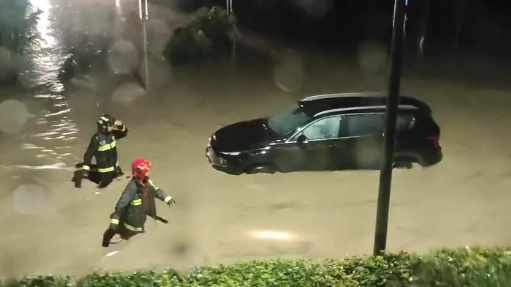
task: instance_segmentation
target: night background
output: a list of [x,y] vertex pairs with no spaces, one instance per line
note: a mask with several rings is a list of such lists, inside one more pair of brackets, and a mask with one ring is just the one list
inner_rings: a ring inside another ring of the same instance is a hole
[[[388,0],[337,1],[329,0],[312,1],[308,0],[251,0],[249,1],[234,1],[233,9],[241,27],[284,39],[316,44],[342,51],[353,51],[362,40],[374,40],[388,43],[390,39],[394,1]],[[487,1],[469,0],[407,0],[406,43],[410,51],[417,47],[421,37],[425,38],[424,46],[433,53],[446,53],[456,51],[477,51],[482,54],[496,56],[494,52],[503,52],[508,50],[510,46],[511,12],[511,2],[492,0]],[[203,5],[212,6],[225,6],[225,1],[203,0],[181,1],[177,6],[186,11],[192,11]]]

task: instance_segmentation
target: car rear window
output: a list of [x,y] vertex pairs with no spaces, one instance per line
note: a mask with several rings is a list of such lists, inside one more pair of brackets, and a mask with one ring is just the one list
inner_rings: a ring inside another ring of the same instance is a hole
[[400,132],[412,129],[415,122],[415,118],[411,114],[407,114],[399,113],[397,118],[396,127],[398,132]]
[[384,130],[384,117],[382,113],[375,113],[373,114],[369,114],[349,115],[344,118],[347,122],[348,132],[348,136],[358,136],[381,135]]
[[[385,115],[382,113],[373,113],[371,114],[349,115],[345,116],[341,124],[344,128],[344,132],[341,136],[347,137],[358,136],[369,136],[380,135],[384,132],[385,126]],[[397,132],[403,132],[412,129],[416,121],[413,115],[410,114],[400,113],[396,120],[396,124]]]

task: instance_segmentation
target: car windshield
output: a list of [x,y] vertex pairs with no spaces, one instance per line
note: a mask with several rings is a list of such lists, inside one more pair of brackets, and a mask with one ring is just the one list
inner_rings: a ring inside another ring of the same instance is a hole
[[291,105],[291,107],[272,116],[268,120],[268,124],[271,129],[278,134],[283,137],[287,136],[301,126],[306,123],[311,119],[308,115],[304,113],[303,109],[297,104]]

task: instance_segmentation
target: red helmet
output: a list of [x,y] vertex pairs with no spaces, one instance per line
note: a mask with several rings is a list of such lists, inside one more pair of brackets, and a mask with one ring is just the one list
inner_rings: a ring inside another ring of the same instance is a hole
[[151,170],[152,166],[150,162],[148,160],[141,158],[135,160],[132,164],[132,176],[141,180],[143,180],[147,178],[147,173]]

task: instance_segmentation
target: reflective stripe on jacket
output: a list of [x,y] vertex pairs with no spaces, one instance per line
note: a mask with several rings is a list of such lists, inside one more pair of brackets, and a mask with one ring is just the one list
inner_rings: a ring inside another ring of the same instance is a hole
[[156,216],[156,207],[154,198],[157,198],[167,203],[171,200],[171,196],[167,195],[163,190],[156,186],[149,180],[146,186],[148,189],[146,197],[143,199],[142,186],[137,179],[132,178],[123,192],[116,205],[114,213],[111,216],[111,223],[116,224],[123,224],[123,226],[129,230],[136,232],[144,232],[144,225],[148,216],[155,218]]
[[125,126],[121,126],[119,130],[113,130],[112,133],[107,134],[99,133],[99,132],[93,135],[90,141],[87,149],[84,156],[84,164],[83,169],[89,170],[93,156],[96,160],[97,171],[101,173],[114,172],[118,164],[118,156],[117,151],[116,140],[121,139],[127,136],[128,130]]

